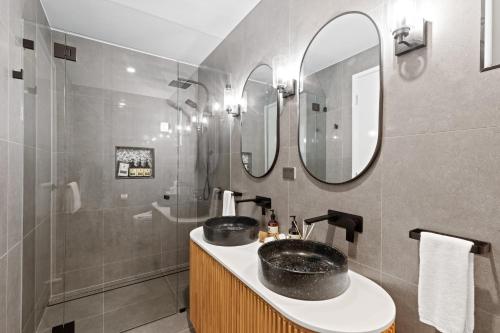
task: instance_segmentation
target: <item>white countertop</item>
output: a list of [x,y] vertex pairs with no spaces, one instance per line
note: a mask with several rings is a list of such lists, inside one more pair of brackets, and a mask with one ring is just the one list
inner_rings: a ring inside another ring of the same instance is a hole
[[202,226],[191,231],[190,236],[192,240],[262,298],[283,316],[295,323],[309,330],[322,333],[377,333],[382,332],[391,326],[395,319],[395,304],[387,292],[376,283],[350,270],[349,275],[351,281],[350,286],[346,292],[333,299],[322,301],[307,301],[292,299],[275,293],[264,286],[258,279],[258,266],[259,262],[257,251],[261,244],[257,241],[248,245],[233,247],[215,246],[204,241]]

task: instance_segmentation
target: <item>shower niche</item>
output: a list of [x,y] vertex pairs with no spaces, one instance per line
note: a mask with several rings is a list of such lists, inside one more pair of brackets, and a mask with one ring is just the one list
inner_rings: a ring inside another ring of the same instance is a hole
[[116,147],[115,155],[116,165],[116,179],[150,179],[154,178],[154,170],[155,152],[154,148],[126,147]]

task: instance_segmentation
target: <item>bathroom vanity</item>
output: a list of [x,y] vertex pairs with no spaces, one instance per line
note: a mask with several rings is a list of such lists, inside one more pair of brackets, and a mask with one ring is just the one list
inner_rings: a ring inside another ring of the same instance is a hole
[[257,252],[261,244],[257,242],[241,246],[225,247],[209,244],[204,240],[202,227],[191,231],[190,256],[190,319],[197,333],[252,333],[256,332],[269,333],[283,333],[287,332],[302,333],[316,332],[329,333],[392,333],[396,331],[394,323],[396,310],[393,300],[385,290],[370,280],[349,270],[350,285],[346,292],[335,298],[322,301],[307,301],[294,299],[279,295],[268,289],[258,279],[258,269],[259,261]]

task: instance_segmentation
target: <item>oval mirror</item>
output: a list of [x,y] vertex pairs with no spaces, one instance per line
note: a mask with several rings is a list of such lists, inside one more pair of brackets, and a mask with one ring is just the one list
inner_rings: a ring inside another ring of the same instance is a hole
[[299,105],[299,148],[301,159],[307,170],[314,178],[329,184],[339,184],[348,182],[362,175],[374,160],[380,144],[381,130],[381,57],[380,40],[378,30],[371,18],[364,14],[351,12],[337,17],[328,23],[318,32],[310,43],[303,58],[301,67]]
[[273,82],[272,67],[263,64],[256,67],[249,76],[245,84],[243,91],[241,111],[241,158],[243,166],[250,175],[257,178],[263,177],[271,171],[277,159],[279,146],[279,121],[278,98],[277,90],[273,88]]

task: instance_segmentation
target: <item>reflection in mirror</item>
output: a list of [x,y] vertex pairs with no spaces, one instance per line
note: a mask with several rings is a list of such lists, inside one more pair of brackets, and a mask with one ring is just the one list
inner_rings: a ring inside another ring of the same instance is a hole
[[482,22],[481,45],[481,70],[483,71],[500,67],[500,0],[482,0],[482,17],[481,24]]
[[278,96],[276,89],[273,88],[273,76],[271,67],[267,65],[260,65],[254,69],[247,80],[243,91],[241,117],[241,157],[244,168],[251,175],[258,178],[265,176],[270,172],[277,158],[278,152],[279,125]]
[[368,167],[373,159],[379,146],[381,101],[380,42],[378,31],[372,20],[366,15],[359,13],[347,13],[332,20],[319,31],[310,44],[302,61],[300,89],[299,124],[299,148],[302,161],[309,173],[322,182],[337,184],[347,182],[361,175]]

